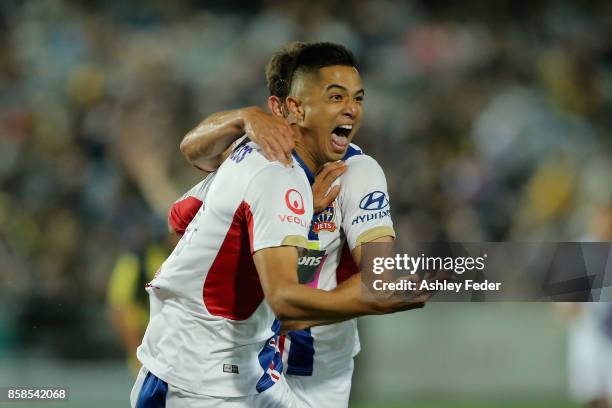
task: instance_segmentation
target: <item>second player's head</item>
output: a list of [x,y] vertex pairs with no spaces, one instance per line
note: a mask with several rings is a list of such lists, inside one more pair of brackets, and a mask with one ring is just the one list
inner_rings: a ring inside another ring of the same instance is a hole
[[344,156],[350,142],[358,130],[362,116],[362,102],[364,94],[362,83],[353,54],[343,46],[331,43],[293,43],[272,58],[266,70],[266,75],[270,94],[269,105],[273,112],[290,118],[291,122],[298,124],[305,134],[303,141],[308,149],[313,152],[319,164],[340,159]]

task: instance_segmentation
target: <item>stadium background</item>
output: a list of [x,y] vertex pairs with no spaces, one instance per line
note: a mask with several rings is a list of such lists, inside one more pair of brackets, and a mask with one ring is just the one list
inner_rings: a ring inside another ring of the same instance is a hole
[[[611,199],[612,183],[612,3],[604,1],[485,2],[467,1],[449,5],[442,1],[251,1],[105,2],[44,0],[1,2],[0,29],[0,385],[68,385],[71,389],[71,402],[65,406],[124,407],[132,382],[117,334],[111,329],[107,301],[108,280],[119,256],[165,239],[165,211],[177,195],[199,180],[199,174],[182,160],[177,147],[182,136],[208,113],[263,102],[266,96],[263,68],[272,51],[291,40],[328,40],[345,44],[358,55],[366,89],[365,122],[356,142],[379,161],[387,174],[397,232],[402,241],[444,239],[457,241],[570,240],[585,236],[593,205]],[[432,304],[417,313],[361,319],[362,346],[353,387],[352,406],[433,407],[571,407],[565,390],[565,326],[550,304]]]

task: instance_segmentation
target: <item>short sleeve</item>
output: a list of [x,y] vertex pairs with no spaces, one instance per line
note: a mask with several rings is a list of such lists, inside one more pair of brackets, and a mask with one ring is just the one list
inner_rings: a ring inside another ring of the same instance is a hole
[[206,178],[194,186],[173,203],[168,213],[168,223],[172,229],[176,233],[180,235],[184,234],[187,227],[195,216],[205,199],[206,194],[210,185],[216,174],[215,172],[209,174]]
[[312,193],[305,177],[294,168],[284,167],[277,163],[271,163],[256,174],[250,182],[245,197],[248,214],[250,214],[249,227],[249,233],[251,238],[252,252],[265,248],[287,245],[306,248],[309,224],[312,218]]
[[361,156],[349,161],[347,170],[342,177],[339,200],[342,216],[342,227],[351,250],[363,243],[385,236],[395,236],[391,215],[391,209],[386,180],[383,170],[374,159],[368,156]]

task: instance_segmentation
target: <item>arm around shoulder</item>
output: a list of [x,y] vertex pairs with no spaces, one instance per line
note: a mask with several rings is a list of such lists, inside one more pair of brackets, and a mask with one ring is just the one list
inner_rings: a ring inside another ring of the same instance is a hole
[[230,147],[232,143],[244,134],[245,123],[244,116],[247,108],[215,113],[207,117],[184,137],[180,145],[180,149],[186,159],[196,167],[204,171],[210,172],[216,170],[225,158],[225,153]]

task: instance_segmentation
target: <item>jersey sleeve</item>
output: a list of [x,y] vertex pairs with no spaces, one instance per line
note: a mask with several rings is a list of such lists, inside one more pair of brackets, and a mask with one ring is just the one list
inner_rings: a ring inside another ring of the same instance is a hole
[[305,177],[301,177],[294,169],[286,168],[279,164],[270,164],[260,171],[250,182],[245,197],[246,204],[250,212],[249,232],[251,237],[252,253],[264,248],[288,245],[307,249],[307,240],[309,224],[312,218],[312,193]]
[[339,200],[342,216],[342,227],[347,239],[349,247],[352,251],[357,245],[385,236],[395,236],[391,217],[390,204],[385,175],[382,169],[375,160],[368,156],[363,156],[347,162],[348,167],[341,180],[341,188]]
[[169,211],[168,216],[168,224],[176,234],[183,235],[187,227],[197,213],[205,199],[206,194],[211,183],[214,178],[216,173],[214,172],[208,175],[204,180],[194,186],[184,194],[178,200],[174,202]]

